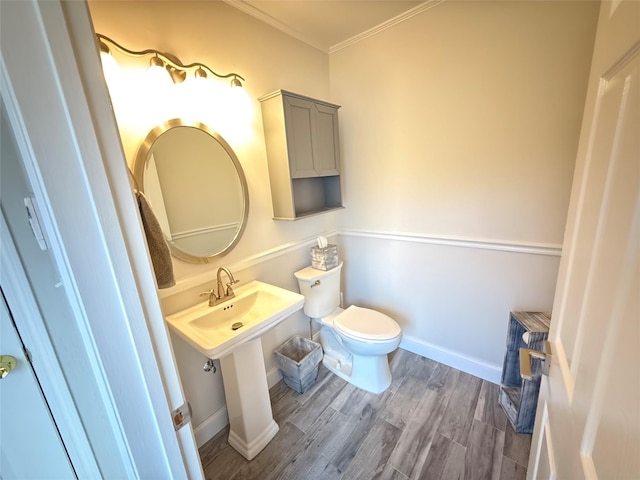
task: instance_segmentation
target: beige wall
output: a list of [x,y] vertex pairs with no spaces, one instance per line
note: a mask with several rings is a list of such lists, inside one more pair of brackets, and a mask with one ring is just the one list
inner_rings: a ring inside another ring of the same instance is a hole
[[[344,105],[340,111],[344,173],[344,236],[346,300],[387,311],[401,323],[405,337],[403,346],[484,377],[499,381],[509,310],[551,310],[584,101],[598,10],[596,2],[448,2],[444,3],[368,39],[331,54],[330,61],[332,101]],[[531,253],[530,247],[541,247],[543,255]]]
[[447,2],[378,35],[330,55],[332,99],[341,104],[345,179],[345,224],[350,228],[455,235],[559,244],[562,240],[595,28],[597,4],[593,2]]

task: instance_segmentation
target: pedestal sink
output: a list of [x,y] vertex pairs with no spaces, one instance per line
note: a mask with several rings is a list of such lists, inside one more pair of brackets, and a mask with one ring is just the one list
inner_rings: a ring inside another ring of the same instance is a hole
[[277,433],[279,428],[272,416],[262,348],[260,337],[269,330],[303,306],[304,299],[302,295],[262,282],[254,281],[235,290],[235,297],[211,308],[206,301],[165,318],[170,327],[196,349],[211,359],[220,359],[230,426],[229,444],[249,460],[259,453]]

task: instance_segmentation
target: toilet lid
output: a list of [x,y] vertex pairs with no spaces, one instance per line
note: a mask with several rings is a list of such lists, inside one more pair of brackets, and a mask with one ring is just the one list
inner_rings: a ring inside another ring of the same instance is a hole
[[334,320],[334,325],[336,329],[350,336],[367,340],[386,340],[397,337],[401,332],[400,326],[392,319],[383,313],[365,308],[354,306],[350,306],[342,313],[337,316]]

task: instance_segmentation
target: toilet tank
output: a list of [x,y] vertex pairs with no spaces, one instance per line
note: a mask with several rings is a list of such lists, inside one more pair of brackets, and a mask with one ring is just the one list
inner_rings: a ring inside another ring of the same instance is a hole
[[322,318],[333,312],[340,304],[340,274],[343,263],[341,261],[336,268],[326,271],[318,270],[311,267],[307,267],[294,273],[298,281],[300,292],[305,298],[303,310],[306,315],[312,318]]

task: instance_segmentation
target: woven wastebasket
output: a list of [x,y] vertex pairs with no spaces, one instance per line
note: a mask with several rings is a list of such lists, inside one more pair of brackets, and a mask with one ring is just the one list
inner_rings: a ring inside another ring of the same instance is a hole
[[295,335],[275,350],[276,361],[283,376],[284,383],[298,393],[303,393],[316,381],[319,368],[319,364],[322,358],[322,350],[321,345],[298,335]]

